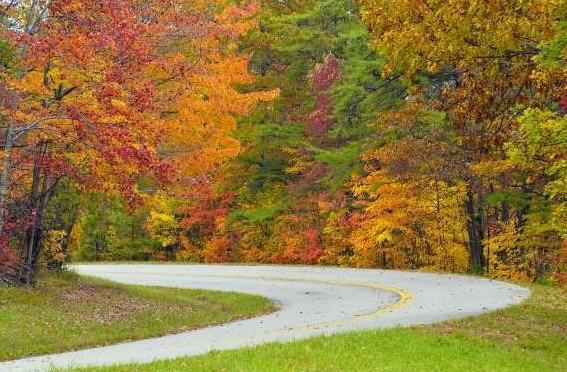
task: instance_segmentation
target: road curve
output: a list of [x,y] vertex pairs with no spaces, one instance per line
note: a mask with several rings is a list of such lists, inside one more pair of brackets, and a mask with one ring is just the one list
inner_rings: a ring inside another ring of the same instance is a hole
[[395,271],[310,267],[268,266],[176,265],[79,265],[72,267],[79,273],[126,283],[174,287],[212,289],[257,294],[270,298],[279,305],[279,311],[255,318],[168,336],[59,354],[35,357],[0,363],[0,371],[20,372],[45,371],[55,367],[102,365],[135,362],[149,362],[154,360],[206,353],[211,350],[231,349],[273,341],[285,341],[318,335],[354,330],[416,325],[475,315],[519,303],[530,295],[527,289],[512,284],[467,276]]

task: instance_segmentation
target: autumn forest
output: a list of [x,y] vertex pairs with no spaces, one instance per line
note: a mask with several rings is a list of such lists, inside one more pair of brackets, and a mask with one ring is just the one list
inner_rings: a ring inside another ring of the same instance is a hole
[[71,261],[169,261],[214,263],[235,262],[327,265],[469,273],[528,282],[544,279],[567,283],[567,0],[261,0],[0,0],[0,283],[34,284],[41,267],[56,269]]

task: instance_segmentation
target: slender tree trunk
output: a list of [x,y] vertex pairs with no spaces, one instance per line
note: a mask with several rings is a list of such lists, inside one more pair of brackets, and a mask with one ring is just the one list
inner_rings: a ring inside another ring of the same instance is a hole
[[504,201],[503,203],[502,201],[502,222],[507,223],[510,217],[510,212],[509,205],[508,201]]
[[31,279],[29,284],[35,283],[39,269],[39,259],[41,251],[41,243],[43,236],[44,229],[43,224],[46,209],[52,194],[54,185],[48,172],[45,169],[44,173],[41,197],[39,203],[38,211],[36,221],[34,225],[34,239],[30,242],[32,247],[31,268],[30,272],[31,274]]
[[[30,213],[35,213],[36,215],[32,226],[28,230],[25,242],[24,255],[24,262],[30,271],[31,269],[31,264],[33,253],[33,242],[35,239],[36,230],[35,228],[38,216],[37,214],[38,210],[38,203],[41,171],[40,162],[42,154],[42,145],[38,144],[35,149],[34,162],[34,167],[32,175],[32,185],[30,193],[30,199],[29,203]],[[27,283],[29,280],[29,274],[26,278]]]
[[[482,207],[477,206],[477,202],[475,200],[473,191],[471,186],[467,186],[467,198],[465,202],[465,207],[468,219],[467,224],[467,230],[469,237],[470,263],[471,269],[474,271],[481,271],[485,264],[483,240],[484,238],[482,211]],[[482,203],[482,198],[480,196],[478,205]]]
[[[35,213],[34,221],[32,225],[28,230],[25,243],[25,266],[26,272],[24,277],[25,284],[35,284],[39,268],[39,260],[41,248],[41,242],[43,235],[43,222],[46,209],[54,188],[54,184],[51,179],[48,168],[42,163],[47,151],[47,143],[41,143],[36,145],[36,151],[34,165],[32,188],[30,196],[30,213]],[[40,190],[40,183],[41,185],[41,193]],[[43,178],[41,177],[43,172]]]
[[79,215],[79,208],[77,203],[73,207],[70,220],[64,224],[63,229],[65,235],[62,240],[61,243],[62,250],[65,255],[67,255],[69,244],[71,240],[71,235],[74,227],[78,219]]
[[[518,231],[519,233],[526,224],[527,222],[527,214],[529,211],[529,205],[527,202],[525,205],[520,208],[519,207],[516,211],[516,223]],[[521,187],[522,194],[527,195],[529,195],[530,191],[529,187],[525,184]]]
[[5,223],[5,205],[9,187],[9,181],[11,173],[11,163],[12,153],[14,142],[13,124],[8,124],[6,131],[6,140],[4,146],[4,152],[2,162],[2,171],[0,175],[0,234],[2,234]]

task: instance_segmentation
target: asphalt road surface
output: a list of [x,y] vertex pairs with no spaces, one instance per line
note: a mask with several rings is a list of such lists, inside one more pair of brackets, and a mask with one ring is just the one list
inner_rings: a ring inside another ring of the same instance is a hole
[[280,308],[276,312],[255,318],[173,335],[65,353],[35,357],[0,363],[0,371],[20,372],[45,371],[55,367],[106,365],[135,362],[149,362],[154,360],[207,353],[212,350],[232,349],[275,341],[286,341],[318,335],[357,330],[424,324],[475,315],[520,303],[530,295],[527,289],[512,284],[467,276],[395,271],[310,267],[274,266],[176,265],[145,265],[77,265],[72,268],[79,273],[125,283],[159,286],[209,289],[257,294],[270,298]]

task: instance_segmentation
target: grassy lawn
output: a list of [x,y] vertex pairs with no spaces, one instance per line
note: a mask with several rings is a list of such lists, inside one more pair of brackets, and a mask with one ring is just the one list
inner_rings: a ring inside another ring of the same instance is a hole
[[96,279],[79,277],[69,272],[42,276],[37,288],[10,288],[0,287],[0,360],[8,360],[27,356],[71,350],[163,335],[253,316],[274,310],[273,306],[265,297],[213,291],[149,287],[117,284]]
[[525,372],[534,371],[538,372],[567,371],[567,292],[556,287],[536,285],[532,287],[533,296],[524,304],[483,316],[429,326],[404,329],[358,332],[327,337],[321,337],[293,343],[273,344],[240,350],[211,353],[203,356],[183,358],[144,365],[130,365],[107,368],[87,368],[74,371],[89,372],[245,372],[283,372],[306,371],[334,372],[379,371],[426,371],[437,372],[448,371]]

